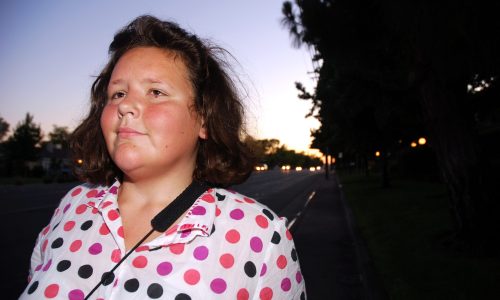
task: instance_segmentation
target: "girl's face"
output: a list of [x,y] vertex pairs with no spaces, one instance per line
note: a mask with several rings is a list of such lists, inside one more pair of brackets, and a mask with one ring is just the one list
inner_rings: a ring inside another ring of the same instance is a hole
[[100,123],[109,154],[117,166],[123,171],[126,176],[137,179],[153,176],[173,174],[192,174],[196,162],[197,144],[198,138],[206,139],[206,132],[202,125],[202,121],[195,111],[194,104],[194,93],[187,70],[182,58],[174,53],[153,47],[138,47],[127,51],[119,60],[113,70],[107,91],[108,99],[101,116]]

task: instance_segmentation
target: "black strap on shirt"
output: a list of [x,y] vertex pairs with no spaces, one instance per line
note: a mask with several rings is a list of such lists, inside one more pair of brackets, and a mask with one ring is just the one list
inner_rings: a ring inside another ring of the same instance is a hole
[[152,219],[151,222],[152,229],[133,247],[125,255],[111,270],[103,274],[99,282],[84,299],[87,300],[102,284],[107,285],[113,281],[114,277],[114,272],[123,261],[138,247],[155,231],[162,232],[166,231],[194,202],[199,196],[209,188],[207,185],[202,182],[194,180],[186,189]]

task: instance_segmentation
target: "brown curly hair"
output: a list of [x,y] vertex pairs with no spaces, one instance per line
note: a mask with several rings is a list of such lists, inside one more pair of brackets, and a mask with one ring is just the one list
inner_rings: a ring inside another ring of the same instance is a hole
[[251,152],[242,141],[244,134],[243,125],[244,109],[235,83],[226,71],[230,65],[221,57],[228,52],[219,47],[211,46],[203,42],[195,35],[187,32],[175,23],[167,21],[162,21],[152,16],[145,15],[137,18],[118,32],[109,47],[109,61],[94,82],[91,89],[91,105],[88,115],[74,131],[69,142],[75,159],[80,159],[84,162],[75,168],[75,172],[81,180],[96,184],[109,184],[116,178],[122,179],[123,173],[113,162],[108,153],[100,125],[100,118],[107,99],[107,87],[113,70],[120,57],[130,49],[138,47],[155,47],[173,52],[181,57],[187,68],[195,94],[194,105],[196,112],[202,117],[208,136],[207,140],[199,139],[197,158],[193,178],[207,182],[215,186],[227,186],[243,182],[250,174],[254,165],[254,158]]

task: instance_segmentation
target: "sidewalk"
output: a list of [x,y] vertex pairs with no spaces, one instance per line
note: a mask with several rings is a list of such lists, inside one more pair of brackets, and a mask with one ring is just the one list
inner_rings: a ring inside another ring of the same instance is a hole
[[379,281],[376,276],[364,244],[353,221],[352,215],[344,199],[335,174],[328,180],[321,178],[315,194],[302,216],[296,223],[292,230],[306,284],[308,300],[324,299],[356,299],[369,300],[387,299]]

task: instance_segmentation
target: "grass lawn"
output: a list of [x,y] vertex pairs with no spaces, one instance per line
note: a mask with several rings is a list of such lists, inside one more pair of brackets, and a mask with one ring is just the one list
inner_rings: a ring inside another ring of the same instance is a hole
[[380,178],[375,176],[353,175],[340,173],[339,179],[358,226],[367,244],[376,268],[381,277],[387,291],[392,299],[500,299],[500,258],[469,258],[443,247],[443,241],[452,228],[451,218],[448,209],[446,188],[440,184],[407,180],[392,180],[392,188],[384,189],[380,187]]

